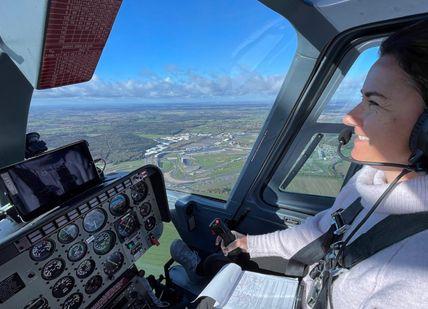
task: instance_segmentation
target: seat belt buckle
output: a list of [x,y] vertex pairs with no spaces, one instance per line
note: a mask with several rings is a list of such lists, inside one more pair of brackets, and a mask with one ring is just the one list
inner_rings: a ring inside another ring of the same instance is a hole
[[334,212],[331,214],[332,222],[333,223],[335,227],[335,231],[333,233],[336,235],[341,235],[346,232],[349,228],[350,227],[347,223],[346,225],[344,219],[343,221],[342,212],[345,210],[341,209],[338,209],[338,210]]
[[323,278],[320,276],[318,276],[318,277],[314,279],[313,284],[308,294],[307,301],[307,305],[311,308],[316,304],[320,295],[321,291],[323,287]]

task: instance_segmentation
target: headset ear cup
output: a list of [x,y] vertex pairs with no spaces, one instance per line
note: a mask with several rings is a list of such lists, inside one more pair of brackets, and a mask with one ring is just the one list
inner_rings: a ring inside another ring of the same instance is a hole
[[424,110],[424,111],[419,117],[412,130],[409,141],[409,146],[412,153],[410,157],[414,157],[416,154],[421,153],[425,156],[428,156],[428,110]]

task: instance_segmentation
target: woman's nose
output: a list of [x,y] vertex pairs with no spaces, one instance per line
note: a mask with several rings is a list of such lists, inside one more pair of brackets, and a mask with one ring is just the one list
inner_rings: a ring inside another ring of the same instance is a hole
[[357,126],[361,124],[362,104],[360,103],[345,115],[342,119],[342,121],[345,125],[354,127]]

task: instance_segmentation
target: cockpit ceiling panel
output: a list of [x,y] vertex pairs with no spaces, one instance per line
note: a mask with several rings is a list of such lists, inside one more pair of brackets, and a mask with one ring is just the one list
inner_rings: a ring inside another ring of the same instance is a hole
[[43,89],[72,84],[90,80],[94,72],[100,56],[112,27],[114,21],[121,4],[123,0],[97,0],[85,1],[63,0],[51,0],[47,16],[45,39],[38,85],[37,89]]
[[337,30],[342,31],[355,27],[366,24],[408,16],[424,13],[428,13],[428,0],[375,0],[377,1],[369,0],[304,0],[305,3],[316,8]]
[[71,0],[0,0],[0,53],[4,52],[8,55],[34,88],[43,89],[78,83],[90,80],[94,72],[100,56],[111,30],[122,0],[93,0],[89,1]]

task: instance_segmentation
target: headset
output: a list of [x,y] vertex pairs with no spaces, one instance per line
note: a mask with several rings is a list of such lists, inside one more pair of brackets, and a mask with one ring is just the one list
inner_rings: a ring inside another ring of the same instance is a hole
[[347,157],[341,153],[341,147],[347,144],[350,140],[353,133],[353,129],[349,127],[346,128],[341,131],[338,137],[339,144],[337,150],[338,155],[344,160],[359,164],[375,166],[387,166],[400,168],[415,172],[428,171],[428,109],[425,109],[416,122],[412,130],[409,141],[409,147],[412,153],[411,154],[408,165],[404,164],[381,162],[375,162],[355,160],[351,157]]

